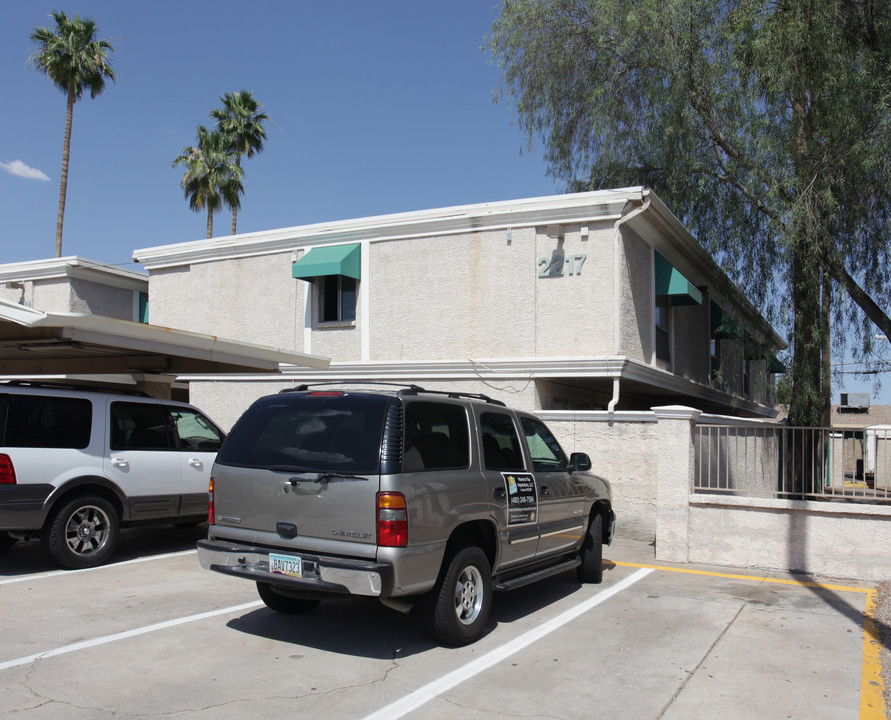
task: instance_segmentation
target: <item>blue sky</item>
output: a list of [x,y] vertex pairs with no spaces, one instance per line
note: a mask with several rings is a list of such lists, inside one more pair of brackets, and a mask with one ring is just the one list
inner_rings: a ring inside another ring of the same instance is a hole
[[[101,38],[112,40],[117,81],[95,100],[84,98],[75,107],[62,253],[129,267],[136,248],[202,239],[206,230],[206,214],[191,212],[179,186],[182,171],[170,165],[183,147],[194,144],[197,124],[212,125],[208,115],[223,93],[249,88],[272,119],[264,152],[245,163],[245,190],[237,230],[248,232],[397,212],[555,194],[564,189],[547,175],[540,147],[529,150],[508,105],[491,99],[501,73],[482,49],[496,12],[496,0],[341,0],[309,1],[158,0],[143,4],[128,0],[91,0],[46,4],[40,0],[5,0],[0,28],[0,78],[4,92],[0,123],[0,264],[50,257],[55,253],[55,229],[65,110],[65,96],[26,62],[33,48],[28,36],[35,26],[51,26],[54,8],[95,19]],[[226,213],[215,216],[214,236],[228,235],[231,220]],[[848,376],[843,391],[867,392],[872,384]],[[886,382],[880,399],[891,403],[891,383]]]
[[[5,105],[0,117],[0,240],[4,263],[53,256],[66,97],[26,62],[33,48],[28,36],[35,26],[52,26],[51,9],[94,18],[101,38],[111,39],[117,78],[97,99],[83,98],[75,107],[62,253],[118,264],[128,264],[133,249],[204,238],[207,216],[190,211],[178,183],[183,172],[170,166],[182,147],[194,144],[196,124],[212,125],[208,115],[223,93],[249,88],[272,119],[264,152],[245,163],[245,190],[237,230],[247,232],[395,212],[553,194],[562,190],[547,176],[540,152],[528,152],[508,106],[491,101],[500,74],[481,47],[495,17],[494,0],[422,2],[416,0],[251,2],[188,0],[143,3],[102,0],[53,3],[7,0],[0,29],[0,63]],[[228,235],[231,218],[215,215],[214,236]]]

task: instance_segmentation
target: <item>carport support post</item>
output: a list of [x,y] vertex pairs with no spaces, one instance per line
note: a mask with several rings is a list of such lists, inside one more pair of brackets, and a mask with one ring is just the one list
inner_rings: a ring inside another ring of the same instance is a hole
[[701,412],[685,406],[664,406],[651,408],[657,419],[657,444],[658,470],[656,508],[656,558],[663,561],[688,562],[688,537],[689,497],[693,479],[694,461],[693,429]]

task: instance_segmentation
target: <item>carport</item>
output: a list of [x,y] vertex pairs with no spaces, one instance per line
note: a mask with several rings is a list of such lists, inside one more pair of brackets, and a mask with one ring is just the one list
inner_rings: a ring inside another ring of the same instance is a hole
[[91,379],[134,385],[154,396],[169,398],[173,381],[182,374],[279,372],[283,364],[326,370],[331,360],[327,358],[153,325],[88,314],[44,312],[0,299],[0,375],[33,378],[41,377]]

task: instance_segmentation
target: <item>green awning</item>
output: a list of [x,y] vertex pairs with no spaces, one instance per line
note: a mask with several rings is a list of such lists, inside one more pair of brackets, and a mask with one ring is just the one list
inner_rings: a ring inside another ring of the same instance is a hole
[[292,277],[310,281],[317,277],[336,275],[343,275],[356,279],[360,279],[360,243],[353,244],[318,247],[314,248],[292,265]]
[[711,336],[715,338],[729,339],[742,338],[744,334],[742,327],[718,305],[713,301],[710,302],[710,322]]
[[655,287],[657,296],[668,296],[672,305],[691,305],[695,304],[702,305],[702,294],[697,288],[662,256],[658,252],[654,252],[655,260]]

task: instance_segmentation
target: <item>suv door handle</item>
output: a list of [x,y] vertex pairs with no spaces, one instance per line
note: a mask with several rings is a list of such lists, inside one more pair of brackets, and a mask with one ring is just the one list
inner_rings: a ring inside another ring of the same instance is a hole
[[494,497],[497,499],[504,499],[506,496],[506,492],[505,488],[501,487],[496,487],[493,492]]
[[546,486],[541,486],[540,489],[540,494],[543,496],[549,496],[550,494],[549,488]]
[[127,467],[129,463],[126,458],[118,457],[112,457],[111,460],[111,464],[116,467]]
[[188,463],[190,465],[194,467],[198,468],[202,467],[203,464],[200,458],[189,458]]

